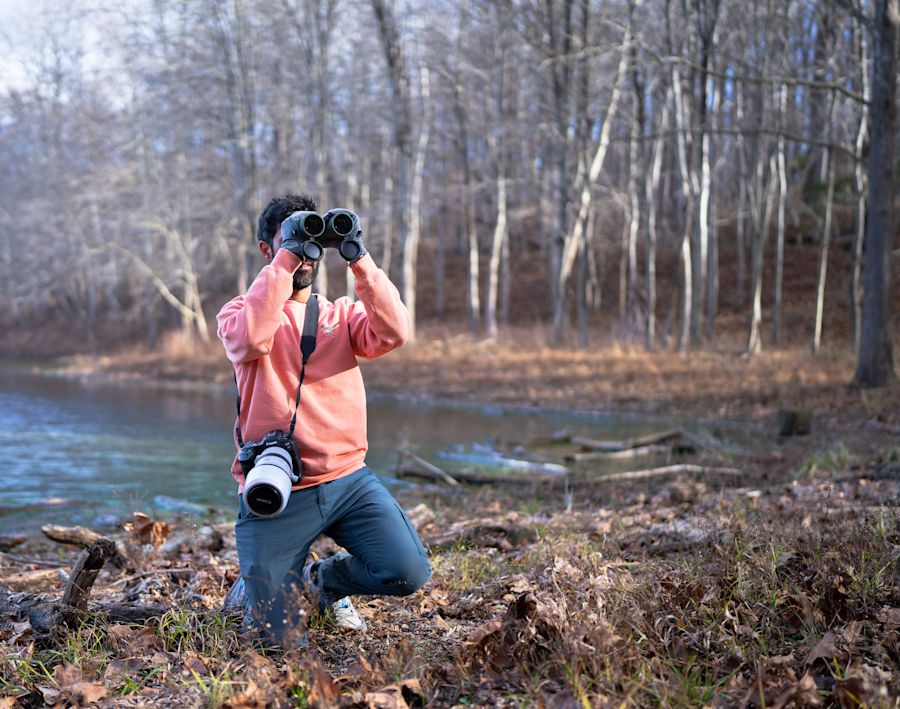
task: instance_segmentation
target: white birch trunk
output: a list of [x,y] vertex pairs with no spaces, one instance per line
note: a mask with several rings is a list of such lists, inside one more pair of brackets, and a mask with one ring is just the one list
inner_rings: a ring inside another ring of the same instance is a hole
[[421,93],[423,105],[423,117],[416,151],[410,200],[410,223],[408,237],[404,246],[403,263],[404,300],[410,315],[411,328],[410,333],[410,340],[415,340],[416,312],[416,295],[415,291],[417,259],[421,228],[421,202],[423,187],[423,173],[430,132],[431,116],[430,81],[429,69],[422,67],[420,79]]
[[[783,132],[779,133],[777,145],[777,169],[779,189],[777,220],[776,255],[776,262],[773,322],[773,341],[778,346],[781,341],[782,311],[783,271],[785,234],[785,214],[787,194],[785,143]],[[780,90],[780,120],[782,124],[782,132],[787,108],[787,90],[786,85],[782,84]]]
[[669,103],[672,98],[672,91],[670,87],[665,98],[653,150],[653,160],[649,179],[646,183],[646,196],[648,220],[647,233],[648,242],[646,271],[647,303],[646,343],[648,350],[654,350],[656,343],[656,252],[658,236],[657,231],[657,197],[659,186],[665,145],[664,139],[668,130],[669,118]]
[[565,236],[557,280],[556,299],[554,311],[554,327],[558,337],[562,335],[566,322],[566,303],[565,292],[568,279],[571,273],[581,240],[585,238],[585,229],[592,204],[592,189],[602,170],[608,150],[612,126],[617,111],[622,85],[627,68],[629,40],[625,40],[622,46],[615,82],[601,130],[598,144],[580,194],[578,213],[572,231]]

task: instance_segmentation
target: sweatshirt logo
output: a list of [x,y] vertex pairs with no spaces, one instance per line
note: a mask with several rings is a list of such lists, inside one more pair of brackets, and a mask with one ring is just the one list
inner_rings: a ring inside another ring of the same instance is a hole
[[337,326],[325,326],[323,325],[322,329],[325,336],[331,337],[335,337],[335,331]]

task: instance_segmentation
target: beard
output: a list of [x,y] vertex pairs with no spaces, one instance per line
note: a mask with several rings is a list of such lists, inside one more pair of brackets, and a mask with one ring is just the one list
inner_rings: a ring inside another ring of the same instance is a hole
[[311,270],[304,269],[302,265],[293,273],[293,288],[295,291],[304,289],[312,285],[317,275],[320,263],[321,262],[314,262],[312,266]]

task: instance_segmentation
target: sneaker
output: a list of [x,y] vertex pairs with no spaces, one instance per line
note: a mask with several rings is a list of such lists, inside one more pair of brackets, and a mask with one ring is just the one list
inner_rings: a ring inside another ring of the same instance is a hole
[[[331,604],[319,583],[318,570],[323,561],[316,559],[303,567],[302,578],[305,583],[319,594],[320,606],[327,623],[333,627],[358,631],[363,633],[367,632],[367,626],[364,620],[358,613],[348,597],[341,598]],[[351,555],[346,552],[340,552],[331,558],[336,560],[346,558]]]
[[329,607],[326,611],[326,619],[333,627],[358,631],[363,633],[367,633],[367,625],[365,621],[358,613],[348,597],[343,597]]

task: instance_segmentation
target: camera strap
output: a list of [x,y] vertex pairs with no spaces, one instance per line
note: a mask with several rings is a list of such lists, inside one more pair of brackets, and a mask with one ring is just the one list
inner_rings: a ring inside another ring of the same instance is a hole
[[[318,297],[312,293],[310,299],[306,304],[306,308],[304,322],[300,340],[301,364],[298,386],[295,402],[295,409],[288,433],[293,436],[301,395],[301,389],[305,376],[305,367],[316,346],[316,342],[318,326],[319,308]],[[239,390],[236,396],[237,419],[235,427],[237,436],[238,446],[242,448],[244,444],[240,428],[241,400]],[[237,387],[237,381],[235,372],[235,382]]]

